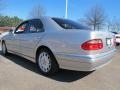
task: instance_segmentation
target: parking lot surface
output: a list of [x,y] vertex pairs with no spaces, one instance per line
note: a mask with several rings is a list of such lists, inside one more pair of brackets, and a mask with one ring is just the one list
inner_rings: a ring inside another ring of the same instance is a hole
[[120,90],[120,46],[119,48],[118,46],[116,55],[112,58],[112,62],[106,66],[105,66],[102,68],[93,72],[81,72],[65,70],[60,70],[56,75],[47,77],[40,74],[35,64],[25,59],[18,56],[14,55],[11,54],[6,57],[2,56],[1,53],[1,49],[0,52],[0,90]]

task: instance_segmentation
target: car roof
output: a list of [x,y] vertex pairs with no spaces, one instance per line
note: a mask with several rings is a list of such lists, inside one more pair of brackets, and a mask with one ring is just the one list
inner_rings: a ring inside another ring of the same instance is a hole
[[69,20],[71,19],[67,19],[59,17],[54,17],[46,16],[42,16],[38,18],[33,18],[25,20],[26,21],[37,19],[44,19],[42,18],[47,19],[52,19],[52,18],[65,20]]

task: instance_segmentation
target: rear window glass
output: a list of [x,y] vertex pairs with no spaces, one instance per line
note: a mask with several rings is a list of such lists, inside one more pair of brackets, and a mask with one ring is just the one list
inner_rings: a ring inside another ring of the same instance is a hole
[[56,18],[52,18],[59,26],[65,29],[89,29],[89,28],[78,23],[71,20],[63,19]]

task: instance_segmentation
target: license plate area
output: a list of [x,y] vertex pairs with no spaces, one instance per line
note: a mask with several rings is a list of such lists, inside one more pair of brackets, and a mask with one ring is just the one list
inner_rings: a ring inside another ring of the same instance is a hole
[[113,46],[113,39],[111,38],[106,38],[106,45],[110,47]]

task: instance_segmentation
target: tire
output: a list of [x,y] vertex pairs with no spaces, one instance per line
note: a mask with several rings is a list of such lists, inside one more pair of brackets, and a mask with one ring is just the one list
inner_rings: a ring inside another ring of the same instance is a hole
[[2,42],[2,54],[5,56],[8,54],[7,49],[5,42]]
[[54,56],[51,51],[50,51],[46,49],[42,49],[38,52],[37,57],[37,65],[41,73],[45,75],[52,75],[56,73],[59,69],[58,63],[57,62]]

